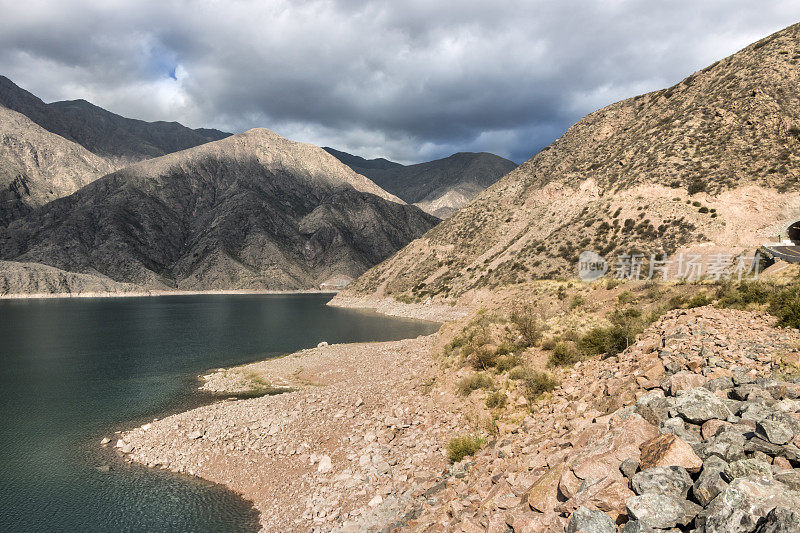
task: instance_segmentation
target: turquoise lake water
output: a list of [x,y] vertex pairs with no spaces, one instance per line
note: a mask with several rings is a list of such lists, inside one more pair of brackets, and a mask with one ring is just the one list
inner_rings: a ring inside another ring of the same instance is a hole
[[[114,454],[99,447],[99,439],[149,420],[210,401],[196,391],[198,375],[210,369],[255,361],[327,342],[345,342],[401,339],[434,332],[436,324],[391,318],[325,306],[331,295],[183,295],[155,297],[0,301],[0,530],[14,532],[236,532],[257,530],[257,515],[248,503],[219,486],[185,476],[123,464]],[[109,473],[96,470],[100,465],[111,465]]]

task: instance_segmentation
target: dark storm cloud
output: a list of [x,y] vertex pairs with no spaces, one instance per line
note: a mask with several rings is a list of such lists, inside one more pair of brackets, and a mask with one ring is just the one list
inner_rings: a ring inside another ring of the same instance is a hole
[[800,19],[798,2],[706,1],[479,1],[361,1],[349,0],[233,1],[221,2],[193,0],[46,1],[20,2],[0,0],[0,72],[47,100],[85,98],[120,114],[148,119],[177,120],[191,126],[210,126],[237,131],[260,125],[292,138],[337,147],[367,156],[385,156],[403,161],[419,161],[463,150],[487,150],[522,161],[547,144],[585,114],[619,99],[674,84],[685,76],[763,36]]

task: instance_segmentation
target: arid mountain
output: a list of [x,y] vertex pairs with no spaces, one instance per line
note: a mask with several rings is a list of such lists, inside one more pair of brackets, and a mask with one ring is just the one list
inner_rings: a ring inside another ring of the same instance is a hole
[[366,176],[386,190],[440,218],[448,217],[493,183],[516,167],[515,163],[495,155],[487,153],[457,153],[443,159],[406,166],[383,159],[368,160],[329,148],[324,148],[358,173]]
[[773,239],[790,223],[800,219],[800,108],[797,93],[800,71],[800,25],[793,25],[697,72],[672,87],[618,102],[585,117],[556,141],[482,193],[466,207],[384,263],[370,270],[352,285],[354,293],[403,294],[408,298],[424,299],[433,295],[459,295],[473,288],[491,287],[535,278],[574,275],[579,252],[592,249],[610,258],[629,252],[655,253],[688,250],[739,252]]
[[398,163],[382,158],[377,158],[369,160],[362,157],[350,154],[346,152],[340,151],[330,147],[323,147],[323,149],[356,171],[363,170],[383,170],[404,166]]
[[0,296],[18,295],[77,294],[118,293],[128,293],[142,290],[135,285],[115,282],[105,276],[73,273],[48,266],[34,263],[23,263],[4,261],[0,261]]
[[232,137],[140,163],[101,178],[68,197],[50,203],[8,226],[0,235],[0,258],[14,261],[40,263],[73,272],[104,275],[118,282],[134,283],[148,288],[209,289],[234,288],[311,289],[332,278],[353,277],[388,257],[439,221],[415,207],[406,205],[316,146],[290,141],[267,130],[252,130]]
[[12,220],[28,213],[31,209],[63,196],[71,194],[97,178],[114,170],[109,162],[80,146],[42,128],[21,114],[0,106],[0,228]]
[[90,151],[110,160],[119,168],[133,162],[156,157],[227,137],[229,133],[204,128],[192,130],[176,122],[147,122],[123,117],[107,111],[84,100],[64,101],[47,104],[32,94],[19,87],[6,77],[0,76],[0,105],[23,114],[45,129],[81,145]]

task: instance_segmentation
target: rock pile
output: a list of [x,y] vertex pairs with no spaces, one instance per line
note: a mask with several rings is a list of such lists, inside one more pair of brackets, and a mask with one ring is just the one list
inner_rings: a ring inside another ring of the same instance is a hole
[[579,363],[549,399],[538,404],[516,432],[497,439],[484,452],[453,466],[435,498],[417,497],[407,508],[403,524],[420,531],[505,532],[559,531],[597,533],[661,531],[748,532],[800,531],[800,383],[778,377],[782,357],[797,358],[798,332],[773,328],[767,315],[703,308],[668,314],[619,357]]

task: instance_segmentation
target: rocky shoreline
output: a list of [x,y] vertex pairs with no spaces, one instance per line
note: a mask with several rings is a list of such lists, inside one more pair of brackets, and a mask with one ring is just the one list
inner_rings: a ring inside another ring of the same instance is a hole
[[128,292],[91,292],[69,293],[36,293],[24,294],[20,293],[8,294],[0,294],[0,300],[7,299],[56,299],[79,298],[114,298],[137,297],[181,296],[194,295],[281,295],[304,294],[337,294],[336,290],[253,290],[247,289],[233,290],[213,290],[191,291],[176,290],[172,291],[162,290],[150,290],[144,291],[132,290]]
[[515,427],[504,423],[483,450],[451,466],[445,457],[448,439],[476,428],[474,406],[482,404],[482,390],[462,399],[444,377],[435,356],[448,336],[443,333],[403,341],[325,346],[206,376],[206,390],[235,392],[242,376],[257,376],[265,382],[292,388],[294,392],[245,400],[228,400],[159,420],[123,434],[116,445],[129,461],[195,475],[224,484],[255,503],[264,531],[375,531],[402,527],[417,531],[514,532],[558,531],[627,532],[670,530],[749,531],[768,523],[780,528],[760,531],[785,531],[799,519],[800,497],[800,385],[779,375],[790,364],[797,364],[800,333],[774,327],[774,318],[764,314],[707,307],[670,312],[642,334],[636,343],[617,357],[585,360],[565,372],[558,388],[534,405]]

